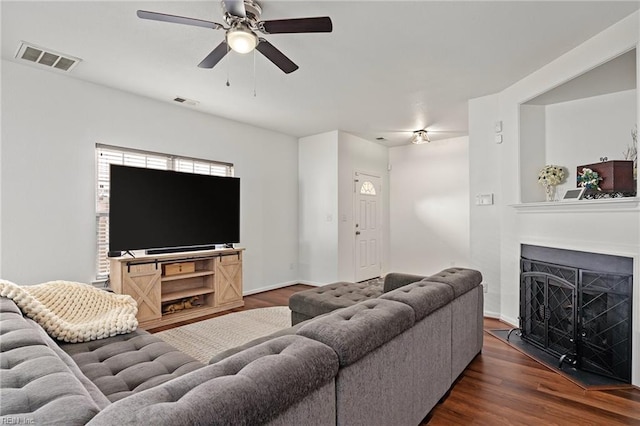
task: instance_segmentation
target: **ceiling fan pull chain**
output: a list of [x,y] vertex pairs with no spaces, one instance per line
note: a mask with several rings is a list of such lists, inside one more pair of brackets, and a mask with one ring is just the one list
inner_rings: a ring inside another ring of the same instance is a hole
[[[227,73],[226,86],[228,87],[230,86],[229,77],[230,74],[229,69],[229,59],[227,59],[226,64],[226,75]],[[227,45],[227,54],[230,50],[230,48],[228,44]]]
[[253,73],[254,85],[253,96],[256,97],[256,84],[257,86],[256,79],[257,81],[256,74],[256,51],[254,48],[253,55]]

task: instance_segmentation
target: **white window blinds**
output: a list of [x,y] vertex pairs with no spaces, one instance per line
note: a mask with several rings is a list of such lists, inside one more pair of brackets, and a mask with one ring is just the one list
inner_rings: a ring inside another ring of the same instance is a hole
[[145,151],[135,150],[99,144],[96,144],[96,230],[97,240],[96,273],[97,279],[107,279],[109,272],[108,248],[109,234],[109,186],[110,178],[109,173],[111,164],[166,170],[173,170],[183,172],[222,176],[233,176],[234,171],[233,164]]

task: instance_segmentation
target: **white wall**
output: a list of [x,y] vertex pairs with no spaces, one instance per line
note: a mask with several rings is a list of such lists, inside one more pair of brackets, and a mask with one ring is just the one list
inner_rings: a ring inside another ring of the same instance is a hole
[[380,224],[382,231],[382,273],[384,274],[388,267],[389,245],[389,174],[387,168],[389,159],[387,147],[381,145],[344,132],[339,132],[338,151],[339,210],[337,218],[339,234],[338,251],[338,280],[355,282],[355,237],[354,172],[361,172],[381,178],[381,189],[380,200],[382,207]]
[[[2,243],[1,245],[2,237],[2,183],[0,180],[0,277],[4,276],[3,275],[2,270]],[[0,126],[0,179],[2,175],[2,142],[1,123]],[[2,84],[0,84],[0,117],[2,117],[2,101],[1,103],[2,95]],[[0,61],[0,77],[2,74],[2,67],[3,61]],[[2,11],[2,7],[0,7],[0,21],[1,23]]]
[[[2,144],[3,136],[2,129],[2,125],[0,122],[0,277],[3,277],[2,268],[2,214],[2,179]],[[2,102],[2,84],[0,84],[0,117],[3,117],[2,110],[2,106],[4,102]],[[3,61],[0,61],[0,77],[2,74],[2,67]],[[1,8],[0,6],[0,20],[1,18]]]
[[[495,143],[495,132],[494,123],[499,120],[499,98],[496,94],[481,98],[473,99],[469,103],[469,186],[471,202],[470,207],[470,257],[472,268],[480,270],[483,276],[483,284],[486,292],[484,300],[484,312],[486,316],[500,317],[500,309],[501,279],[500,275],[501,219],[501,206],[503,201],[501,175],[502,177],[502,150],[500,145]],[[475,205],[475,196],[483,194],[493,194],[494,205]]]
[[601,157],[606,157],[610,160],[623,160],[623,153],[626,147],[632,143],[631,132],[636,124],[636,89],[551,105],[546,106],[546,154],[548,163],[563,165],[569,171],[565,183],[557,187],[558,195],[562,196],[567,189],[576,188],[576,166],[597,163]]
[[23,284],[31,284],[54,279],[66,279],[87,282],[95,277],[95,171],[94,158],[95,142],[235,163],[236,176],[241,177],[241,246],[245,247],[244,286],[247,292],[295,281],[297,277],[297,208],[298,204],[297,163],[297,140],[292,137],[190,110],[178,105],[163,103],[77,80],[52,72],[4,61],[2,65],[2,143],[1,175],[2,277]]
[[601,157],[606,157],[610,160],[622,160],[624,151],[631,142],[631,131],[636,125],[636,89],[546,105],[522,105],[520,109],[520,156],[521,196],[522,202],[545,201],[544,188],[534,179],[545,164],[554,164],[564,167],[567,173],[564,182],[556,187],[556,198],[560,199],[567,189],[576,188],[576,170],[577,166],[599,162]]
[[564,163],[557,163],[551,159],[547,160],[546,154],[546,110],[545,106],[539,105],[522,105],[520,108],[520,140],[519,144],[520,150],[521,202],[527,202],[544,201],[546,198],[544,187],[537,182],[537,177],[541,169],[548,164],[564,165]]
[[338,280],[338,139],[338,131],[332,131],[327,133],[306,137],[299,139],[298,169],[299,183],[299,277],[302,282],[315,285],[330,283]]
[[[302,138],[299,141],[300,235],[299,265],[301,282],[314,285],[320,285],[338,281],[355,281],[353,175],[355,171],[365,172],[382,177],[383,192],[382,199],[384,207],[382,212],[383,244],[388,240],[388,182],[387,165],[388,159],[387,148],[381,145],[341,131],[334,131]],[[383,269],[386,265],[386,248],[383,253]]]
[[[524,208],[520,206],[521,170],[521,147],[519,118],[521,104],[637,46],[640,34],[640,15],[636,13],[628,17],[495,96],[498,101],[498,116],[503,122],[503,143],[499,146],[500,172],[488,185],[501,188],[501,196],[497,201],[500,220],[482,216],[479,209],[471,210],[473,227],[499,226],[500,242],[500,254],[489,258],[482,253],[486,246],[482,243],[472,245],[472,258],[482,272],[500,270],[500,317],[512,324],[517,324],[519,301],[519,260],[520,244],[525,243],[627,256],[634,259],[633,347],[634,367],[632,383],[640,386],[640,316],[640,210],[636,202],[624,208],[615,208],[613,204],[596,207],[564,208],[561,203],[553,203],[559,207],[548,206]],[[472,179],[487,166],[486,157],[477,153],[485,150],[492,152],[497,148],[490,137],[477,137],[471,132],[473,147],[471,161]],[[492,126],[495,118],[481,110],[488,103],[479,99],[470,102],[470,116],[485,122],[483,126]],[[577,114],[574,118],[578,123],[588,118]],[[495,249],[495,241],[487,240],[489,250]],[[637,99],[634,110],[638,121]],[[471,129],[477,128],[483,124],[476,122]],[[624,133],[629,132],[628,124],[624,124]]]
[[429,275],[453,265],[470,267],[469,234],[469,139],[465,137],[435,141],[428,144],[394,147],[389,150],[391,167],[390,178],[391,193],[390,198],[390,270],[401,272]]

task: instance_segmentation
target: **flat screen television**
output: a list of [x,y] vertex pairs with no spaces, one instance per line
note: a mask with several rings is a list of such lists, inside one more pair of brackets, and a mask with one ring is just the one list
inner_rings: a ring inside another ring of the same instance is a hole
[[237,243],[240,239],[240,178],[214,176],[125,166],[111,165],[110,173],[109,228],[109,246],[110,256],[119,255],[121,251],[128,251],[145,249],[149,253],[196,250],[213,248],[217,244]]

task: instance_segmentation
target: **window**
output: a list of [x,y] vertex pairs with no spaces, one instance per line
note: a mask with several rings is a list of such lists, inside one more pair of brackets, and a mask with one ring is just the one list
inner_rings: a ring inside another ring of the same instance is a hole
[[108,248],[109,236],[109,200],[110,164],[167,170],[173,170],[183,172],[222,176],[233,176],[234,172],[233,164],[171,155],[96,144],[96,229],[97,239],[96,276],[99,280],[108,278],[109,272]]
[[376,192],[375,187],[372,182],[368,181],[365,181],[362,185],[360,191],[361,194],[368,195],[376,195]]

